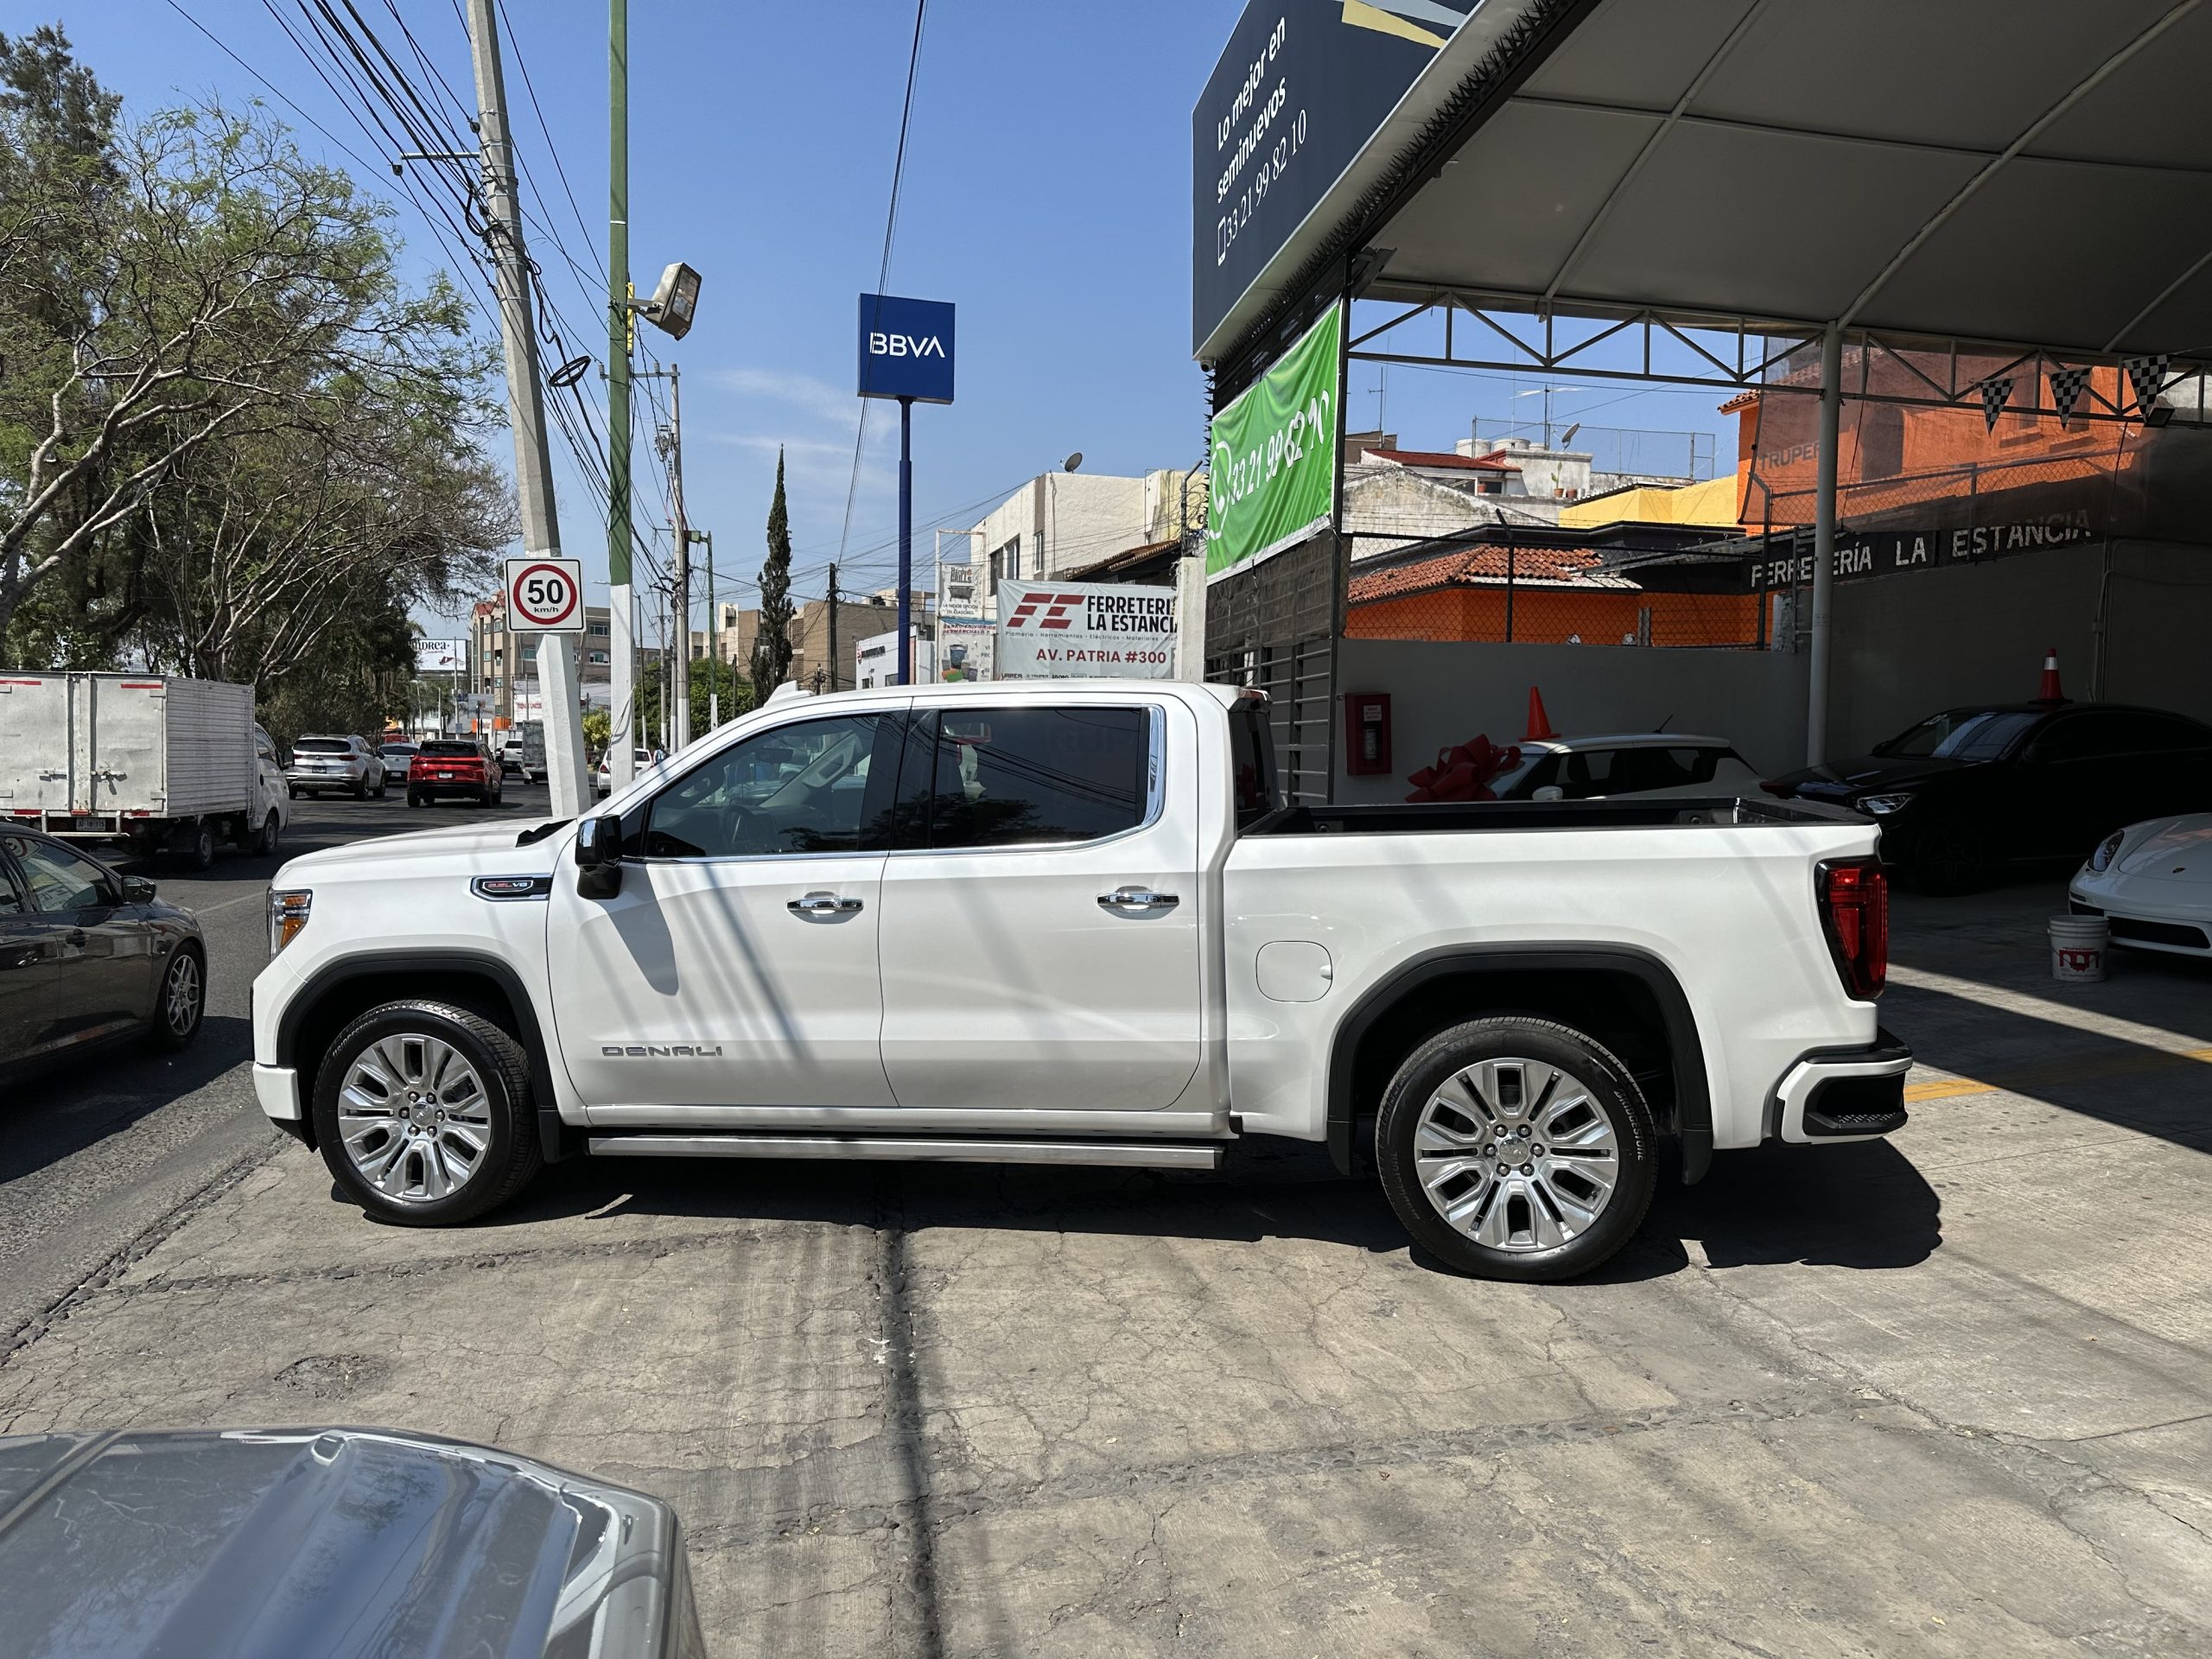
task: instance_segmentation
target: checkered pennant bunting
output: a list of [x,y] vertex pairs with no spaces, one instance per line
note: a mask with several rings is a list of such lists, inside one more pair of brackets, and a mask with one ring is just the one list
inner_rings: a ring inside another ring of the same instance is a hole
[[1993,432],[2000,414],[2009,401],[2014,383],[2010,376],[1987,379],[1980,384],[1986,429]]
[[2072,412],[2091,372],[2088,367],[2074,366],[2051,371],[2050,377],[2052,404],[2063,428],[2069,423]]
[[2156,398],[2164,386],[2171,355],[2161,353],[2126,359],[2123,365],[2133,391],[2139,412],[2147,416]]

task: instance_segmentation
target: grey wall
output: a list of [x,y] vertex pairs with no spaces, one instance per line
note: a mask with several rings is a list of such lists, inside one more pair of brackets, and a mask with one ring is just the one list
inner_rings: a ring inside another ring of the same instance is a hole
[[[2064,691],[2071,696],[2139,702],[2212,719],[2212,548],[2166,543],[2114,543],[2106,577],[2107,550],[2100,543],[2048,550],[1977,566],[1952,567],[1837,586],[1830,750],[1854,754],[1930,712],[1961,703],[2027,699],[2037,694],[2045,649],[2057,646]],[[2101,591],[2105,595],[2107,635],[2102,691],[2096,684],[2095,631]]]
[[1392,694],[1394,766],[1390,777],[1350,778],[1338,760],[1338,799],[1351,803],[1400,801],[1408,791],[1405,775],[1432,761],[1437,751],[1482,734],[1503,745],[1524,734],[1529,689],[1540,687],[1554,728],[1567,734],[1650,730],[1664,720],[1669,730],[1727,736],[1754,767],[1773,774],[1796,765],[1803,745],[1805,704],[1802,659],[1785,652],[1454,642],[1417,642],[1346,639],[1340,642],[1338,686],[1342,692],[1385,691]]

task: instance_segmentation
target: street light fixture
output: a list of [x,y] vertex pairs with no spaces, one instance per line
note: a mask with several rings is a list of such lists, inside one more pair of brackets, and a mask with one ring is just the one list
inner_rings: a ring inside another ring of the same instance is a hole
[[680,340],[689,333],[694,321],[702,279],[699,272],[681,261],[666,266],[651,300],[631,302],[634,308],[673,338]]

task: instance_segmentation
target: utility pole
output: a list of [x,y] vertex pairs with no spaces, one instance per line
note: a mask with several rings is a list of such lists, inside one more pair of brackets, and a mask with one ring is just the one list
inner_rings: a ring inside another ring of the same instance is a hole
[[[494,16],[495,0],[469,0],[467,13],[478,103],[487,232],[495,265],[516,454],[516,478],[524,555],[535,558],[559,558],[561,555],[535,331],[531,322],[527,263]],[[541,635],[537,652],[551,810],[559,817],[581,817],[585,801],[585,766],[576,669],[568,634]]]
[[719,684],[721,675],[721,664],[719,615],[716,605],[712,532],[692,532],[692,539],[703,544],[706,550],[706,570],[709,626],[707,632],[709,663],[709,730],[718,729],[721,723],[719,703]]
[[911,597],[912,569],[912,468],[911,448],[912,397],[900,397],[900,458],[899,467],[898,639],[895,659],[897,669],[896,683],[902,686],[912,684]]
[[828,567],[827,618],[827,655],[828,687],[832,693],[838,690],[838,640],[839,597],[837,565],[833,562]]
[[683,504],[680,389],[680,369],[672,362],[666,374],[671,382],[671,422],[669,435],[669,468],[675,545],[673,557],[671,607],[677,621],[677,643],[673,669],[672,750],[685,747],[690,741],[690,549],[691,541]]
[[608,762],[613,786],[619,790],[633,780],[636,715],[632,554],[630,340],[635,325],[631,308],[627,211],[628,178],[628,0],[609,0],[609,80],[610,113],[608,359],[610,679],[613,690]]

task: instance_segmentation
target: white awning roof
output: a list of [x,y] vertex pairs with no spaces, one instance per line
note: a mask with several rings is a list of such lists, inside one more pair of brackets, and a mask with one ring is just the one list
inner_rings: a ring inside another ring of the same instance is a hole
[[[1363,242],[1389,253],[1367,294],[1415,302],[1442,288],[1572,312],[1644,308],[1817,327],[1834,321],[1902,336],[2010,343],[2079,355],[2212,353],[2212,127],[2201,111],[2212,57],[2212,3],[2178,0],[1603,0],[1487,115],[1433,178],[1415,187]],[[1467,73],[1467,55],[1446,51],[1408,96],[1406,110],[1434,109]],[[1298,240],[1308,249],[1354,226],[1353,202],[1324,202]],[[1386,128],[1371,147],[1375,171],[1403,156],[1407,134]]]

